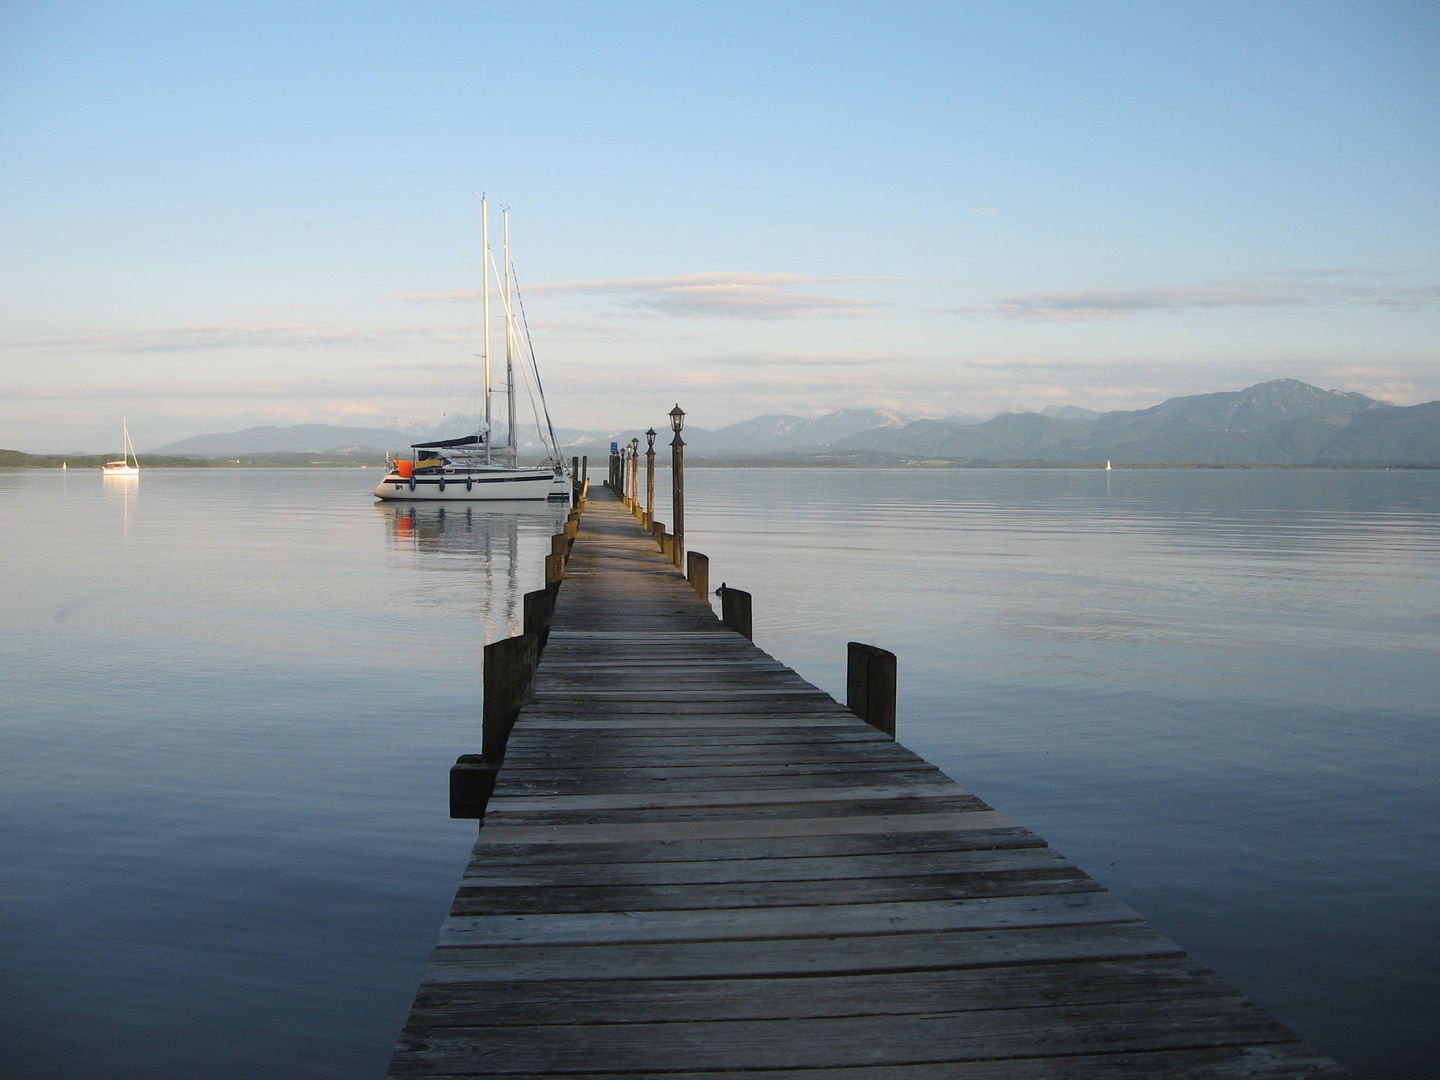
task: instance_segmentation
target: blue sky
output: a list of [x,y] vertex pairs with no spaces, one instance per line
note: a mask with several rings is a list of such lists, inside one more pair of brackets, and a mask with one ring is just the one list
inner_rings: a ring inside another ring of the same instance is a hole
[[887,406],[914,415],[987,414],[1014,404],[1124,408],[1286,376],[1406,403],[1440,398],[1440,6],[1435,3],[973,4],[44,4],[0,5],[0,446],[40,451],[109,448],[124,413],[141,448],[191,434],[268,423],[430,423],[463,407],[475,378],[480,190],[511,210],[515,260],[557,424],[589,428],[654,423],[678,399],[703,428],[775,411],[814,415],[839,407]]

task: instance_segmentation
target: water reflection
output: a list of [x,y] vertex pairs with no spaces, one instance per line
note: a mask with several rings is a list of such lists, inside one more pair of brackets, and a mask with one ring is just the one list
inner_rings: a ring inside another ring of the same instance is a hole
[[129,532],[131,504],[138,501],[138,475],[102,473],[102,489],[107,502],[120,504],[122,513],[122,535],[128,540]]
[[418,570],[449,572],[463,576],[446,585],[478,600],[483,640],[490,641],[520,631],[523,619],[521,579],[533,578],[533,571],[542,563],[537,541],[561,530],[568,508],[557,503],[518,502],[459,506],[376,503],[374,509],[385,527],[387,542],[394,551],[411,553]]

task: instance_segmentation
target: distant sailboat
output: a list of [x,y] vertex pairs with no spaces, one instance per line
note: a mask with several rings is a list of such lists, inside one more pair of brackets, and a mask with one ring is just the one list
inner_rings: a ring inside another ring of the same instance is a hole
[[1105,471],[1112,471],[1111,461],[1108,458],[1105,465]]
[[102,467],[103,474],[107,476],[131,476],[138,477],[139,470],[137,457],[128,432],[128,422],[122,417],[123,448],[121,458],[105,463]]

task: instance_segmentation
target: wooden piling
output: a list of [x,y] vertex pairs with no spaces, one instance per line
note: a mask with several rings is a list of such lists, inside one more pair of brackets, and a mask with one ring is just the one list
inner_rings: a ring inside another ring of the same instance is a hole
[[696,594],[709,603],[709,557],[693,550],[685,553],[686,565],[686,576]]
[[467,754],[460,756],[450,771],[449,782],[449,816],[453,819],[483,819],[486,807],[494,789],[501,763],[486,761],[482,755]]
[[537,641],[537,657],[542,655],[547,640],[554,607],[555,595],[549,588],[523,594],[523,633],[535,637]]
[[740,634],[749,640],[753,640],[752,619],[752,596],[749,592],[731,587],[722,583],[721,589],[717,590],[721,598],[722,613],[721,618],[722,625]]
[[564,556],[559,554],[546,555],[545,570],[547,587],[557,586],[564,579]]
[[484,760],[491,762],[502,761],[510,730],[521,707],[532,699],[533,681],[538,661],[538,640],[534,635],[520,634],[486,645],[483,654],[483,688],[482,749]]
[[863,720],[893,739],[896,734],[896,680],[897,660],[895,654],[871,645],[852,641],[848,643],[847,672],[847,707]]

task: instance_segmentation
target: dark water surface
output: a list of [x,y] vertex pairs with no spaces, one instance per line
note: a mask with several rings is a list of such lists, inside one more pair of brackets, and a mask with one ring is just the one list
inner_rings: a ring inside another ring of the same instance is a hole
[[[690,471],[688,533],[721,579],[755,593],[756,642],[842,698],[845,640],[868,640],[900,654],[900,739],[1078,861],[1166,932],[1308,1037],[1372,1078],[1432,1076],[1440,1039],[1440,473],[1232,471]],[[381,1075],[468,853],[474,826],[446,818],[446,773],[456,754],[479,749],[480,645],[519,627],[519,594],[542,584],[544,555],[564,508],[398,512],[372,505],[370,470],[147,471],[137,484],[86,473],[0,472],[4,704],[0,725],[0,1075],[20,1077],[360,1077]]]

